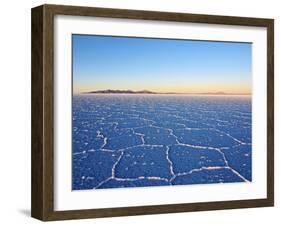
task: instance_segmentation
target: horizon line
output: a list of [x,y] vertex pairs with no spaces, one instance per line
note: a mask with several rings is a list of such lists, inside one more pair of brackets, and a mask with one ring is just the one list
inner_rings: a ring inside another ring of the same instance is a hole
[[126,94],[133,95],[131,94],[141,95],[139,94],[147,95],[149,94],[154,95],[158,95],[156,94],[163,95],[167,94],[172,95],[242,95],[249,96],[253,94],[251,93],[236,93],[217,91],[219,92],[158,92],[147,90],[141,90],[137,91],[126,89],[128,90],[119,90],[108,89],[104,90],[98,90],[81,92],[73,93],[77,95],[84,94]]
[[207,95],[214,96],[246,96],[250,96],[253,94],[249,93],[225,93],[221,94],[209,93],[90,93],[85,92],[83,93],[73,93],[73,95],[204,95],[209,96]]

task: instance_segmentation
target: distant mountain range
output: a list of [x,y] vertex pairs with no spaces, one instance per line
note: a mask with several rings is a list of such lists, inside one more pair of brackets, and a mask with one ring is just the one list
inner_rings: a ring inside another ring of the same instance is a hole
[[214,92],[196,93],[185,93],[167,92],[163,93],[155,92],[147,90],[136,91],[128,90],[116,90],[109,89],[105,90],[101,90],[86,92],[83,93],[86,94],[182,94],[199,95],[250,95],[246,93],[238,94],[232,93],[218,92]]
[[158,94],[158,93],[146,90],[139,91],[125,90],[114,90],[109,89],[105,90],[101,90],[95,91],[85,92],[89,94],[91,93],[92,94],[100,94],[98,93],[103,94]]

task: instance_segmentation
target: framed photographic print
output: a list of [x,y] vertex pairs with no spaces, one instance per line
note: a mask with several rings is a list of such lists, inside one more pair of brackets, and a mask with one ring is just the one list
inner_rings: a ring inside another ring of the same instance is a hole
[[57,220],[196,211],[273,206],[274,199],[274,23],[272,19],[251,18],[98,8],[51,5],[43,5],[32,9],[32,216],[42,220]]

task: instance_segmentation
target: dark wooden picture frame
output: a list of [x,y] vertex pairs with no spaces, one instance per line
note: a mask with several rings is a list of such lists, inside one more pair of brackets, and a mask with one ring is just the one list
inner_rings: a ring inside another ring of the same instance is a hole
[[[117,9],[83,7],[52,5],[43,5],[32,9],[32,123],[32,188],[31,213],[32,217],[45,221],[56,220],[107,217],[149,214],[172,213],[179,212],[212,210],[242,208],[274,206],[274,20],[270,19],[218,16],[177,13],[160,12]],[[54,211],[54,152],[53,148],[54,112],[54,54],[54,15],[92,16],[99,17],[120,18],[165,21],[188,22],[214,24],[233,25],[263,27],[267,28],[267,198],[263,199],[255,199],[232,201],[205,202],[203,203],[186,203],[163,205],[114,208],[91,209],[87,209],[64,211]]]

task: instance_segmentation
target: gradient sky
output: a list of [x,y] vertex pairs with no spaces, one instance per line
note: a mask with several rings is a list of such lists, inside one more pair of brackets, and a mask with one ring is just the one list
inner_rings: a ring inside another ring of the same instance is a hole
[[251,93],[251,74],[252,62],[251,43],[245,43],[218,42],[204,41],[180,40],[163,39],[135,38],[105,36],[85,35],[72,35],[73,47],[73,92],[78,93],[97,90],[112,89],[148,90],[156,92],[170,92],[185,93],[220,92],[240,94]]

